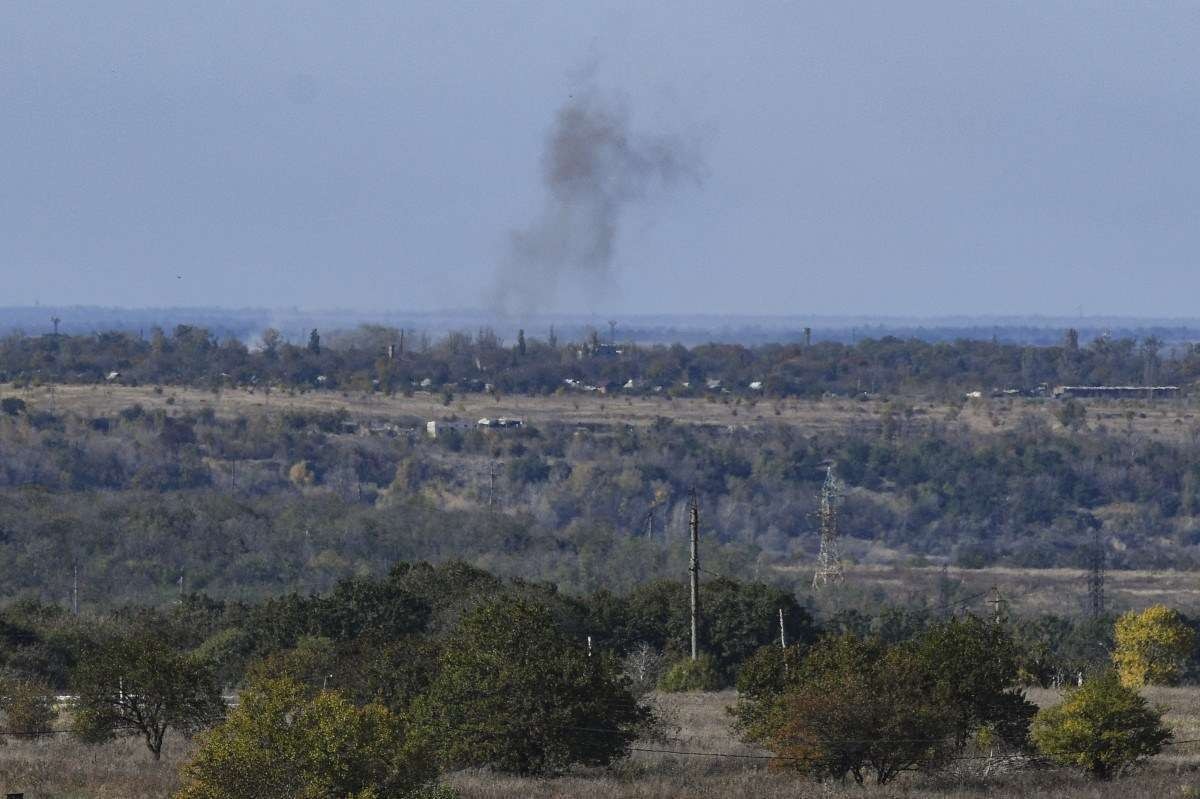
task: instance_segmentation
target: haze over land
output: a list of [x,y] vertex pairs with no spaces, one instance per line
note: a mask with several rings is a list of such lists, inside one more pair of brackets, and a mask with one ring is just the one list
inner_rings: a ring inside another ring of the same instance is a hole
[[549,297],[527,277],[502,277],[514,309],[622,314],[664,312],[887,315],[1002,314],[1179,316],[1193,313],[1200,239],[1197,161],[1196,7],[1042,3],[1019,6],[932,3],[856,10],[833,3],[744,8],[718,3],[604,3],[588,9],[562,3],[318,5],[291,2],[198,7],[118,2],[92,7],[63,3],[0,7],[0,97],[9,111],[0,138],[0,254],[8,304],[398,308],[423,310],[492,304],[513,231],[536,231],[554,194],[543,175],[561,110],[578,107],[580,86],[594,86],[621,133],[603,153],[644,151],[639,142],[680,141],[700,157],[699,177],[653,191],[640,176],[612,224],[609,282],[565,282]]

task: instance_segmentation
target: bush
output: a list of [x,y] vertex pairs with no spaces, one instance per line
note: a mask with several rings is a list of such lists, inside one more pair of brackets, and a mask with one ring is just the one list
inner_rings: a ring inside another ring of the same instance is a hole
[[715,691],[723,686],[714,660],[711,656],[702,654],[697,659],[685,658],[678,661],[669,667],[659,682],[659,690],[666,692]]
[[[287,678],[256,683],[242,695],[240,704],[221,725],[204,734],[195,759],[184,768],[184,785],[175,799],[291,799],[295,797],[363,797],[404,796],[428,786],[436,774],[427,754],[414,745],[402,720],[377,703],[358,708],[335,691],[324,691],[312,697],[305,686]],[[420,794],[441,799],[446,793],[432,793]]]
[[1117,776],[1136,764],[1158,753],[1174,736],[1162,723],[1163,708],[1152,707],[1133,689],[1122,685],[1117,673],[1109,671],[1068,692],[1062,704],[1040,710],[1033,722],[1031,736],[1039,751],[1059,764],[1081,768],[1101,780]]
[[26,410],[26,404],[23,399],[12,397],[6,397],[0,400],[0,412],[10,416],[17,416]]
[[47,686],[24,680],[12,679],[0,682],[0,708],[5,714],[5,729],[22,736],[37,738],[49,734],[57,717],[55,694]]

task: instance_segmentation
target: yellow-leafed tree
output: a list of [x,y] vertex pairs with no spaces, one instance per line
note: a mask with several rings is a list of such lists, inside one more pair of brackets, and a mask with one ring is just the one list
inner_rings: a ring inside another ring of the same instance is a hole
[[1178,681],[1188,657],[1195,646],[1196,634],[1185,622],[1178,612],[1163,605],[1155,605],[1139,613],[1132,611],[1118,618],[1115,625],[1115,646],[1112,657],[1122,684],[1130,687],[1171,684]]

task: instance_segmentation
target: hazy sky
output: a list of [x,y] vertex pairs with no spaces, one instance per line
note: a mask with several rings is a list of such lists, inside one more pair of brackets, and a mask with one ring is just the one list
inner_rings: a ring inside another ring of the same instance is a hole
[[423,309],[486,306],[513,230],[525,229],[546,212],[542,154],[560,108],[585,81],[625,112],[635,135],[674,135],[702,155],[701,178],[648,192],[618,213],[611,287],[563,288],[558,305],[590,310],[798,313],[1110,313],[1196,316],[1200,291],[1200,4],[795,2],[371,2],[17,2],[0,3],[0,265],[4,278],[0,304],[243,305]]

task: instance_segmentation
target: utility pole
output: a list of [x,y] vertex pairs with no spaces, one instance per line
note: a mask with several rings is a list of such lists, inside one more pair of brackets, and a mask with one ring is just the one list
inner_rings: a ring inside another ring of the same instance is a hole
[[73,565],[73,576],[72,599],[72,609],[73,615],[78,615],[78,568],[77,563]]
[[53,326],[53,334],[56,339],[59,334],[59,325],[61,321],[61,318],[57,316],[53,316],[51,319]]
[[841,561],[837,512],[837,508],[841,495],[840,485],[835,475],[833,465],[828,465],[826,472],[826,477],[821,491],[819,511],[820,529],[820,546],[817,567],[812,584],[814,590],[830,586],[839,586],[844,583],[844,573]]
[[489,463],[489,482],[488,507],[492,508],[494,505],[495,481],[496,477],[496,466],[494,460]]
[[1093,532],[1093,539],[1089,559],[1088,590],[1090,615],[1094,620],[1103,616],[1105,612],[1105,580],[1106,558],[1102,540],[1098,530]]
[[690,539],[690,599],[691,649],[691,659],[695,661],[699,654],[698,632],[699,628],[699,557],[698,553],[699,531],[699,512],[697,496],[693,494],[690,507],[689,519]]
[[608,324],[610,328],[610,344],[615,345],[616,342],[615,337],[615,330],[617,326],[618,322],[615,320],[609,320]]

